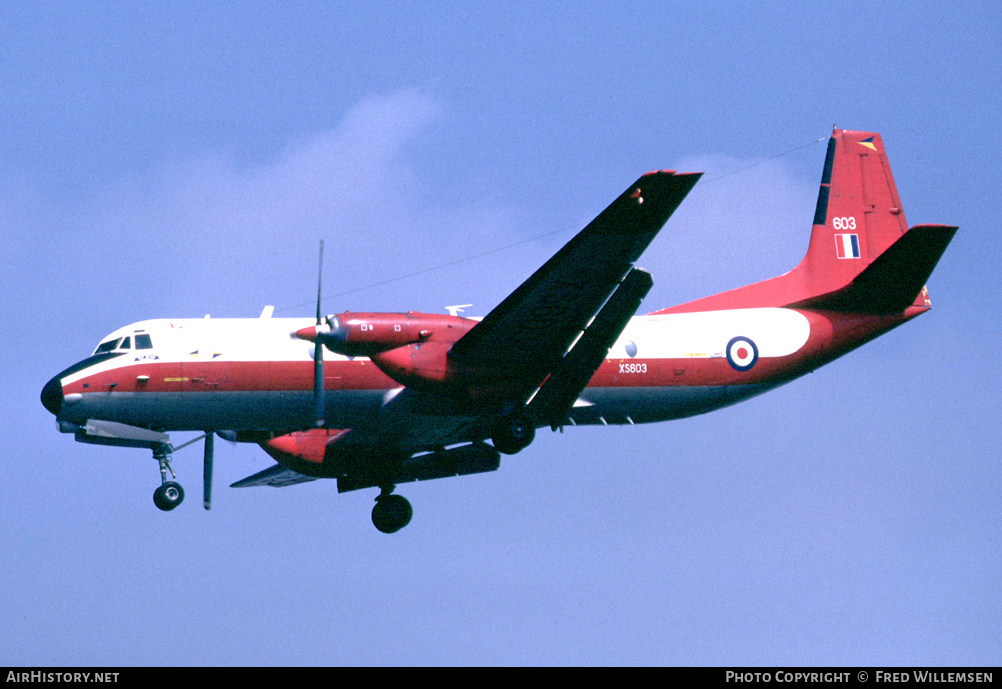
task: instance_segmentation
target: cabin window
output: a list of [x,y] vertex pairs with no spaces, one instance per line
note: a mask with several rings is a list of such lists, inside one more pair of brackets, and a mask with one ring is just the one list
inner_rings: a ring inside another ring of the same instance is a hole
[[150,335],[146,334],[137,334],[135,337],[135,349],[150,349],[153,347]]

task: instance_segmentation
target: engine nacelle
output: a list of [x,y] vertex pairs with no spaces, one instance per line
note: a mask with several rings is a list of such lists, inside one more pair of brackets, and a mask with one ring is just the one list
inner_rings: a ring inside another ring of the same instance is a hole
[[413,343],[375,354],[370,360],[392,379],[408,387],[447,396],[462,402],[477,400],[486,403],[503,399],[511,393],[512,370],[486,366],[466,366],[451,359],[450,351],[455,341],[433,338],[425,342]]
[[406,386],[425,391],[449,394],[458,381],[447,355],[453,342],[443,341],[430,341],[422,343],[413,343],[373,355],[372,360],[383,372],[396,381]]
[[413,344],[429,341],[454,342],[475,325],[475,321],[451,315],[425,314],[416,312],[398,313],[345,312],[334,316],[328,316],[328,329],[304,328],[294,333],[297,337],[311,341],[321,341],[327,349],[342,355],[372,357],[380,353]]

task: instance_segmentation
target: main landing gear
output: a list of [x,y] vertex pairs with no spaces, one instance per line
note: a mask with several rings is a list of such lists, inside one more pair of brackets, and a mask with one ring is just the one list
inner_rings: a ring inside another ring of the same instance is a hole
[[[384,533],[395,533],[409,524],[413,515],[412,507],[407,499],[392,492],[395,488],[395,484],[383,484],[380,493],[375,499],[376,503],[372,511],[372,522],[377,529]],[[535,437],[535,426],[528,416],[518,413],[512,413],[500,418],[492,429],[491,438],[495,451],[506,454],[515,454],[529,445]],[[479,470],[492,470],[497,468],[497,453],[493,453],[494,465]]]
[[171,511],[182,503],[184,496],[184,491],[180,484],[173,480],[167,481],[167,474],[169,470],[173,479],[177,477],[170,464],[172,448],[169,443],[155,443],[152,448],[154,458],[158,461],[163,484],[154,492],[153,500],[156,506],[163,511]]
[[381,487],[381,492],[376,498],[376,504],[372,511],[372,521],[376,528],[383,533],[393,533],[408,525],[413,515],[413,508],[407,499],[400,495],[391,493],[395,486],[390,485]]
[[491,439],[494,446],[497,451],[504,454],[515,454],[525,448],[533,441],[535,434],[535,428],[532,422],[528,417],[521,414],[515,413],[500,418],[492,430]]

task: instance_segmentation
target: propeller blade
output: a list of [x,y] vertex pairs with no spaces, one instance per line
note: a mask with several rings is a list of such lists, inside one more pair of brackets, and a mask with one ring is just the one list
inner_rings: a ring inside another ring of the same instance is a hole
[[325,425],[324,374],[323,350],[325,348],[319,335],[319,329],[322,324],[322,280],[324,243],[321,239],[320,246],[316,316],[316,325],[318,329],[318,336],[314,341],[314,385],[315,407],[315,426],[319,428]]
[[211,506],[211,495],[214,447],[214,433],[208,432],[205,437],[203,471],[203,505],[206,510],[210,510]]
[[324,244],[323,240],[320,240],[319,257],[318,280],[317,302],[316,315],[316,323],[318,326],[322,324],[322,313],[321,309],[322,289],[323,253],[324,248]]
[[324,345],[318,340],[314,345],[314,376],[315,398],[315,426],[319,428],[325,425],[324,375],[324,368],[323,355]]

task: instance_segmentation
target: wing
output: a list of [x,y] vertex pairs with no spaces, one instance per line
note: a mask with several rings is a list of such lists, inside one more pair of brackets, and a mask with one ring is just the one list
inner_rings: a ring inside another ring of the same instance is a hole
[[515,399],[525,400],[554,368],[616,289],[639,257],[698,180],[701,173],[677,174],[671,171],[659,171],[643,175],[575,237],[452,347],[449,358],[455,363],[473,368],[504,371]]
[[[505,401],[522,405],[539,390],[528,411],[539,421],[558,426],[653,283],[649,274],[632,266],[701,176],[662,171],[643,175],[513,293],[453,345],[448,355],[451,364],[468,368],[503,388]],[[375,486],[497,470],[500,453],[485,442],[503,407],[402,387],[387,398],[374,423],[322,440],[323,476],[337,478],[339,492]],[[274,466],[233,485],[287,485],[311,479]]]

